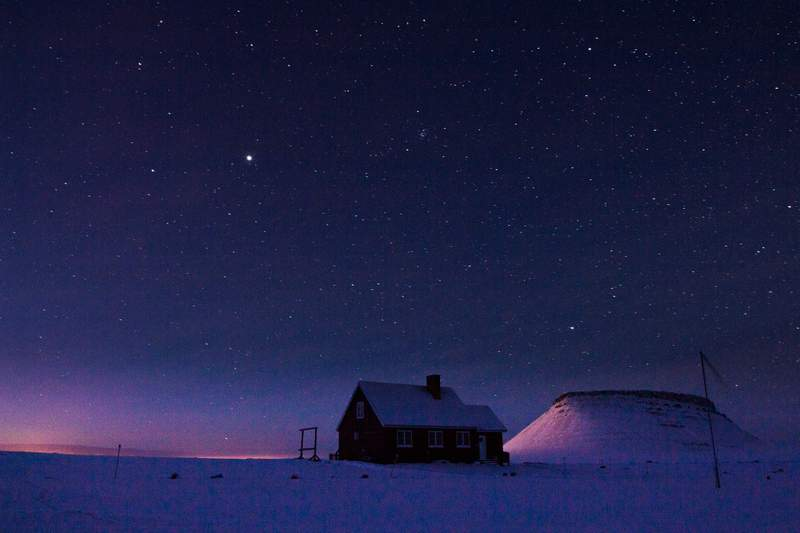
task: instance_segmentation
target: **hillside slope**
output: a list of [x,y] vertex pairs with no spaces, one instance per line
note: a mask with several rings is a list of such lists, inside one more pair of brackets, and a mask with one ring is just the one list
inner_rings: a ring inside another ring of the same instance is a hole
[[711,410],[714,429],[720,460],[737,460],[750,458],[759,446],[759,441],[716,410],[714,404],[696,396],[656,391],[596,391],[567,393],[559,397],[549,409],[508,442],[505,447],[514,462],[644,462],[648,461],[671,462],[702,462],[712,459],[706,410]]

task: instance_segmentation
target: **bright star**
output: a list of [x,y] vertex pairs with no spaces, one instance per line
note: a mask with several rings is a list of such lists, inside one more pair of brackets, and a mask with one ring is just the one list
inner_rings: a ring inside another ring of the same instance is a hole
[[250,162],[253,161],[253,156],[249,154],[248,153],[245,157],[246,161]]

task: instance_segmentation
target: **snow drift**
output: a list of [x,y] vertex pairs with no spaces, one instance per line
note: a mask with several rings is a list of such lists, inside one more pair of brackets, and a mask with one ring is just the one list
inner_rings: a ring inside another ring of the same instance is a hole
[[504,445],[513,462],[582,462],[595,463],[644,462],[648,461],[684,463],[711,461],[712,457],[707,414],[710,410],[720,461],[752,459],[759,446],[759,441],[717,410],[713,403],[697,396],[657,391],[591,391],[566,393],[557,398],[549,409]]

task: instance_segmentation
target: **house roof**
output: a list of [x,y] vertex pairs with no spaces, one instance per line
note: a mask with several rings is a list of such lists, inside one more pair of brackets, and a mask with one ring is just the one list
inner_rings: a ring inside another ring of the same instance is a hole
[[466,406],[470,412],[470,416],[473,417],[477,424],[477,429],[485,431],[494,431],[505,432],[507,429],[502,423],[489,406],[485,405],[466,405]]
[[480,431],[506,431],[505,427],[490,408],[484,405],[465,405],[451,387],[441,387],[441,399],[434,399],[425,386],[367,381],[359,381],[358,386],[364,394],[372,409],[384,427],[424,427],[476,429]]

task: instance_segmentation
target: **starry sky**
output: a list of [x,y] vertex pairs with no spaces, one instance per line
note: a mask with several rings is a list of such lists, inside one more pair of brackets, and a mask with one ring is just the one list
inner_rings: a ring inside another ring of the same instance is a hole
[[299,427],[318,424],[324,450],[334,451],[337,422],[358,379],[419,383],[435,371],[468,402],[490,404],[514,435],[565,390],[641,388],[703,393],[697,351],[703,349],[720,373],[709,388],[721,411],[761,438],[797,442],[800,412],[800,9],[794,2],[711,3],[681,2],[86,2],[79,4],[21,1],[4,3],[0,49],[0,443],[61,443],[226,454],[294,453]]

